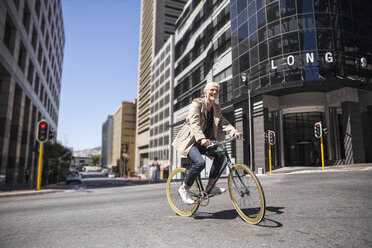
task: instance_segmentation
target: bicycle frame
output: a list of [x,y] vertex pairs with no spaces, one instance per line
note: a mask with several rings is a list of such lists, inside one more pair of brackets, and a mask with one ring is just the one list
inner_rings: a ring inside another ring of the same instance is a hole
[[[223,153],[226,158],[226,160],[222,166],[219,172],[217,177],[214,179],[212,184],[208,191],[206,192],[208,196],[209,195],[211,191],[216,184],[225,170],[228,166],[230,174],[232,171],[232,167],[234,164],[231,160],[231,159],[224,144],[222,150],[207,151],[204,155],[208,156],[209,155],[213,155],[219,153]],[[200,174],[199,174],[196,181],[201,192],[205,192],[204,187],[201,179]],[[235,187],[237,188],[234,178],[232,176],[232,181]],[[191,195],[196,196],[192,192]],[[238,176],[240,181],[241,181],[240,176]]]

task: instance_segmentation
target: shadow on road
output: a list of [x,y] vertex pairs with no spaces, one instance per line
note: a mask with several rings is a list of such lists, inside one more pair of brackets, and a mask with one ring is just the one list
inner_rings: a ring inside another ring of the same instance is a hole
[[[218,212],[213,213],[205,212],[198,212],[194,217],[194,219],[220,219],[231,220],[236,218],[240,218],[240,217],[234,208],[230,210],[225,210]],[[266,207],[265,217],[264,218],[258,225],[258,226],[265,227],[276,228],[283,227],[283,226],[280,222],[267,218],[267,215],[271,217],[285,212],[281,211],[285,208],[283,207]]]
[[266,215],[267,217],[268,213],[268,212],[272,212],[268,215],[275,215],[285,213],[282,210],[285,208],[283,207],[274,207],[270,206],[272,207],[266,207],[265,211],[266,210],[265,216]]
[[284,227],[283,226],[280,222],[268,218],[266,217],[270,217],[278,215],[284,213],[282,210],[285,208],[283,207],[277,207],[269,206],[271,207],[266,207],[265,212],[265,216],[263,220],[258,224],[258,226],[274,228]]
[[198,212],[194,217],[194,219],[223,219],[230,220],[239,217],[235,209],[231,209],[233,210],[225,210],[218,212],[213,213],[205,212]]

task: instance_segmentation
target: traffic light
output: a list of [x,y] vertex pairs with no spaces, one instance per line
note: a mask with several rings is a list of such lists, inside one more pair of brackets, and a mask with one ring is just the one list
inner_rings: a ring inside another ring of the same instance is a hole
[[42,142],[44,142],[48,141],[49,137],[49,124],[44,120],[42,120],[38,122],[37,127],[36,139],[41,143]]
[[268,134],[268,141],[270,145],[274,145],[275,143],[275,132],[273,131],[269,131]]
[[328,128],[323,128],[322,130],[322,134],[325,136],[327,136],[328,132]]
[[54,140],[55,136],[55,131],[52,129],[49,130],[48,140]]
[[318,122],[314,124],[314,133],[316,138],[320,138],[322,135],[322,126],[321,122]]

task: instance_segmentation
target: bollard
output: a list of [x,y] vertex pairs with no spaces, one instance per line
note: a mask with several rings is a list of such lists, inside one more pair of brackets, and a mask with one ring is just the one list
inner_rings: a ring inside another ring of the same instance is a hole
[[272,166],[271,151],[271,144],[269,144],[269,169],[271,175],[272,173]]
[[37,189],[35,190],[39,191],[41,186],[42,169],[43,156],[43,152],[44,142],[41,142],[40,144],[39,161],[38,170],[37,185]]

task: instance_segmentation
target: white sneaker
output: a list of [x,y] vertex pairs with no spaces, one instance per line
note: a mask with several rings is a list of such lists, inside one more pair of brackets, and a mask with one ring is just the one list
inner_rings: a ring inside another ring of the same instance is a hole
[[190,193],[188,189],[184,188],[184,186],[181,186],[178,190],[179,193],[184,203],[187,204],[191,205],[195,203],[195,201],[194,200],[190,198]]
[[[209,194],[215,195],[216,194],[220,194],[226,192],[226,189],[224,188],[220,188],[215,186],[215,188],[214,186]],[[209,187],[206,188],[207,192],[209,191]]]

